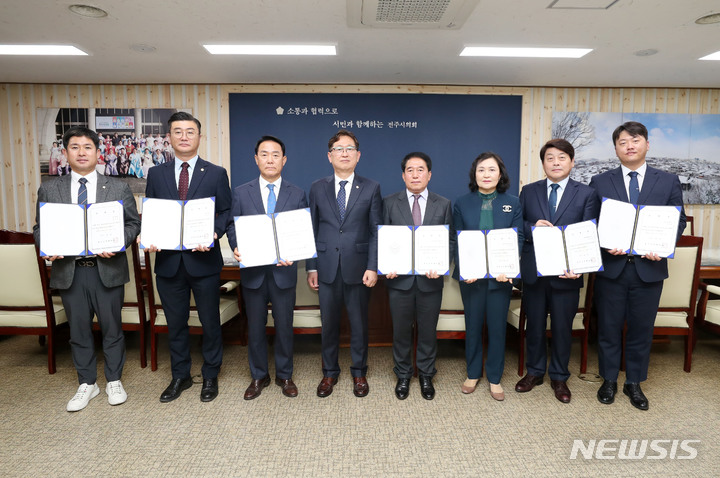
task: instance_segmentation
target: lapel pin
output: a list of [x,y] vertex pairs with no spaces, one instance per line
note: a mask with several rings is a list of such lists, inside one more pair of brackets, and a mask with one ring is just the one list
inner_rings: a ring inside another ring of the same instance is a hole
[[359,187],[360,186],[356,185],[356,189],[359,189]]
[[199,171],[204,172],[204,168],[200,168],[202,169]]
[[512,206],[510,205],[503,205],[502,210],[503,212],[508,213],[512,212]]

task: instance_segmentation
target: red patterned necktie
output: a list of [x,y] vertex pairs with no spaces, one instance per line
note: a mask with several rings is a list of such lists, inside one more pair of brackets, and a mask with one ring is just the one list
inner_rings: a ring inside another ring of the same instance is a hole
[[186,200],[189,184],[189,175],[188,171],[189,165],[187,162],[183,162],[181,166],[182,169],[179,176],[178,189],[179,196],[180,200]]
[[418,194],[413,194],[414,200],[412,208],[412,215],[415,227],[422,225],[421,209],[419,203],[419,198],[422,196]]

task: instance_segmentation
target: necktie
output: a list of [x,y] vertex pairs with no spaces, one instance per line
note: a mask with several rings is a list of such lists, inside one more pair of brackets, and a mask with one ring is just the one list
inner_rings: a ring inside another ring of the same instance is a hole
[[549,205],[550,215],[551,221],[553,220],[556,212],[557,204],[557,190],[561,187],[557,184],[551,184],[551,190],[548,201]]
[[179,176],[178,188],[178,192],[180,200],[186,200],[189,184],[189,175],[188,171],[189,165],[187,162],[183,162],[181,166],[182,169]]
[[414,200],[412,208],[412,214],[414,225],[418,226],[422,225],[421,209],[419,203],[419,198],[422,196],[418,194],[413,194]]
[[341,223],[344,219],[346,206],[346,195],[345,186],[349,181],[344,180],[339,182],[340,188],[337,196],[337,200]]
[[86,205],[87,203],[87,190],[86,183],[88,182],[86,178],[85,179],[84,177],[79,179],[80,185],[78,189],[78,202],[76,202],[80,205]]
[[267,213],[270,214],[274,213],[276,205],[276,196],[274,192],[274,187],[276,186],[272,184],[268,184],[267,187],[269,188],[269,192],[267,202]]
[[639,183],[637,178],[638,174],[635,170],[628,173],[630,177],[629,188],[629,199],[630,203],[637,205],[639,196]]

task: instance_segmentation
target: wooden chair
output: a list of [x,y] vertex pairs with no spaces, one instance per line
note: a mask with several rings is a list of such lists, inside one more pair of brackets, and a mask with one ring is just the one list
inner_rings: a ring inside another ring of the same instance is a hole
[[694,220],[693,216],[687,215],[686,218],[686,226],[683,232],[683,235],[687,235],[694,236]]
[[[703,238],[695,236],[681,236],[676,246],[674,259],[668,259],[668,277],[664,282],[654,329],[654,336],[685,336],[685,350],[684,371],[689,373],[691,369],[692,355],[694,341],[696,304],[703,242]],[[623,333],[623,351],[625,340],[625,333]]]
[[710,301],[710,295],[720,297],[720,286],[706,284],[701,282],[699,285],[701,293],[697,308],[696,321],[696,325],[702,329],[712,333],[720,335],[720,298],[715,298]]
[[[581,354],[580,373],[586,373],[587,365],[588,335],[593,292],[594,278],[594,274],[584,274],[584,285],[580,290],[578,309],[572,323],[572,337],[580,338],[581,348]],[[526,322],[525,306],[520,299],[512,299],[508,314],[508,323],[513,327],[518,330],[518,375],[523,377],[524,373]],[[548,338],[552,338],[550,320],[550,315],[548,312],[547,317],[546,333]]]
[[33,234],[29,233],[4,230],[0,232],[0,263],[2,267],[0,274],[0,335],[38,335],[41,345],[47,336],[48,364],[48,372],[53,375],[56,371],[55,354],[56,332],[59,326],[67,323],[67,316],[58,298],[54,299],[49,286],[49,280],[45,260],[39,257],[39,251],[35,244]]
[[[151,370],[157,370],[157,341],[159,333],[168,333],[167,320],[157,290],[155,275],[153,271],[155,260],[155,253],[145,252],[145,278],[148,290],[150,321],[151,363]],[[235,318],[240,317],[241,303],[241,298],[238,281],[229,281],[221,285],[221,294],[219,306],[220,314],[220,321],[223,326]],[[202,335],[202,326],[195,305],[194,297],[191,292],[191,308],[188,323],[190,334],[197,335]],[[227,294],[234,289],[236,294]]]
[[[130,281],[124,285],[124,301],[121,313],[122,326],[122,330],[127,331],[135,331],[139,332],[140,338],[140,360],[141,368],[145,368],[147,364],[146,352],[147,348],[147,338],[148,322],[147,317],[148,313],[147,302],[143,289],[143,275],[139,252],[139,247],[134,240],[131,247],[126,253],[130,275]],[[99,326],[97,323],[97,317],[93,318],[93,328],[99,331]]]
[[437,339],[465,339],[465,324],[464,307],[460,291],[459,282],[448,275],[443,277],[444,284],[443,288],[440,315],[439,313],[437,328]]
[[[307,275],[305,270],[304,261],[299,261],[297,267],[296,302],[293,314],[293,326],[294,334],[320,334],[322,325],[321,318],[318,292],[312,289],[307,282]],[[275,335],[274,320],[272,314],[272,306],[268,306],[268,312],[266,328],[266,333],[270,335]]]

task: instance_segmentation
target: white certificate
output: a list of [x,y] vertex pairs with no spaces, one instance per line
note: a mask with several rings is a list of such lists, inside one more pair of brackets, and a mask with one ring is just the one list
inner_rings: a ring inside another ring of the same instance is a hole
[[607,198],[603,198],[599,217],[598,232],[599,241],[602,248],[611,249],[620,249],[626,252],[630,252],[632,241],[637,209],[633,204]]
[[378,274],[383,275],[391,273],[396,273],[400,275],[413,275],[413,252],[412,248],[413,236],[413,226],[401,225],[396,226],[390,225],[380,225],[378,228]]
[[181,244],[182,201],[151,198],[143,198],[140,248],[149,248],[152,244],[159,249],[174,250],[181,250]]
[[182,243],[183,249],[192,249],[196,248],[200,245],[207,247],[214,247],[214,241],[215,203],[215,197],[209,197],[185,201],[184,207],[182,237]]
[[260,215],[238,216],[234,218],[238,251],[241,256],[241,260],[239,264],[240,268],[274,264],[278,263],[276,245],[274,237],[273,223],[271,215],[262,214]]
[[563,233],[560,227],[542,226],[532,227],[533,246],[535,254],[536,267],[538,276],[562,276],[567,269],[567,263],[564,244]]
[[481,279],[487,277],[487,261],[485,235],[482,230],[464,230],[458,232],[457,240],[459,275],[460,280],[477,279]]
[[424,275],[431,271],[435,271],[440,275],[447,275],[449,271],[449,227],[446,225],[426,225],[424,226],[416,226],[414,233],[414,273],[417,275]]
[[595,272],[603,269],[601,253],[595,220],[591,220],[565,226],[563,232],[566,246],[566,250],[569,270],[576,274]]
[[41,203],[39,210],[40,240],[40,256],[80,256],[85,254],[85,212],[83,206],[75,204]]
[[124,223],[124,213],[122,201],[112,201],[99,203],[89,204],[86,211],[87,217],[87,227],[88,231],[87,238],[87,247],[89,255],[97,254],[103,252],[116,252],[125,250]]
[[673,257],[677,239],[677,233],[680,216],[680,206],[639,206],[638,216],[635,236],[633,244],[633,254],[638,255],[644,255],[648,253],[655,253],[662,257]]
[[317,257],[312,220],[309,208],[295,210],[280,212],[274,214],[275,227],[279,255],[279,259],[283,261],[294,261]]
[[489,230],[486,237],[487,242],[488,270],[488,274],[494,278],[502,274],[509,278],[514,278],[519,277],[520,273],[518,242],[517,230],[513,228],[507,228],[505,229],[499,229]]

